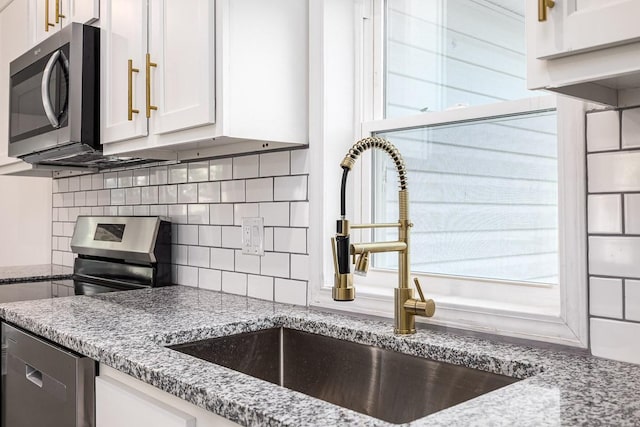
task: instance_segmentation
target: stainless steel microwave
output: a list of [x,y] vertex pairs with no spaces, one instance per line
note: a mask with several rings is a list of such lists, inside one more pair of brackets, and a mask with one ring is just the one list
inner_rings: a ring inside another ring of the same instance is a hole
[[50,37],[10,63],[9,156],[21,158],[30,163],[58,165],[71,165],[84,162],[88,154],[101,156],[99,126],[100,109],[99,84],[100,69],[99,38],[100,33],[98,28],[80,24],[72,23]]

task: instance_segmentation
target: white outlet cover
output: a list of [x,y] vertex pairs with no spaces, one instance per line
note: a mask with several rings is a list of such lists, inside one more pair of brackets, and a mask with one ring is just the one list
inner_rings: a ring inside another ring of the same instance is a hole
[[242,217],[242,254],[264,256],[264,221],[263,217]]

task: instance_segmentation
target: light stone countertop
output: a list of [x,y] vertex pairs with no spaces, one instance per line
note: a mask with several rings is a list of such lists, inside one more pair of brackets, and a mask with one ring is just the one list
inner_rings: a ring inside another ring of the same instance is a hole
[[0,316],[7,321],[238,423],[246,425],[297,426],[356,425],[361,426],[387,426],[392,425],[379,420],[169,349],[163,346],[267,328],[282,326],[399,351],[405,353],[526,379],[408,424],[418,426],[530,426],[597,425],[640,426],[640,366],[571,353],[489,341],[485,339],[423,329],[410,336],[394,336],[391,322],[354,317],[193,288],[174,286],[163,288],[0,304]]
[[73,268],[50,264],[40,264],[38,265],[16,266],[0,267],[0,284],[26,282],[31,282],[43,280],[57,280],[68,279],[72,276]]

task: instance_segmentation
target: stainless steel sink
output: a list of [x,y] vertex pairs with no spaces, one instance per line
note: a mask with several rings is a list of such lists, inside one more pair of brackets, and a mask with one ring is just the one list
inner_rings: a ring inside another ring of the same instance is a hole
[[170,348],[347,408],[393,423],[409,422],[518,381],[514,378],[407,355],[379,348],[285,328],[268,329],[173,346]]

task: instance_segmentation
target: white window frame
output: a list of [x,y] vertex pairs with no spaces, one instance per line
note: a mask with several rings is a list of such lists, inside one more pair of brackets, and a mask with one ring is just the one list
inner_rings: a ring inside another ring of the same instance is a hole
[[[354,91],[355,111],[354,140],[379,132],[521,113],[529,111],[557,108],[558,138],[559,280],[560,286],[421,273],[413,275],[420,278],[425,293],[436,301],[436,315],[429,319],[415,318],[420,322],[538,340],[580,347],[587,347],[587,280],[586,251],[585,104],[568,98],[549,96],[390,119],[366,120],[382,116],[382,73],[375,72],[381,68],[383,30],[372,22],[381,17],[382,0],[355,0],[357,21],[355,28],[356,61],[354,71],[356,83]],[[322,261],[319,283],[311,282],[310,305],[378,316],[393,317],[393,288],[397,282],[397,272],[371,269],[367,278],[354,276],[357,299],[352,303],[334,302],[331,298],[333,271],[329,238],[335,233],[334,222],[324,220],[317,235],[322,241],[313,246],[312,256],[317,254]],[[347,204],[347,217],[354,223],[371,221],[371,154],[363,153],[350,176]],[[339,174],[337,159],[335,176],[327,176],[328,167],[312,168],[312,177],[320,178],[320,183],[311,188],[312,202],[318,198],[335,205],[339,188],[334,188]],[[333,160],[338,147],[324,149],[325,161]],[[366,232],[352,234],[352,241],[361,241],[371,234]],[[342,150],[342,156],[349,149],[346,145]],[[327,197],[335,194],[335,202]]]

